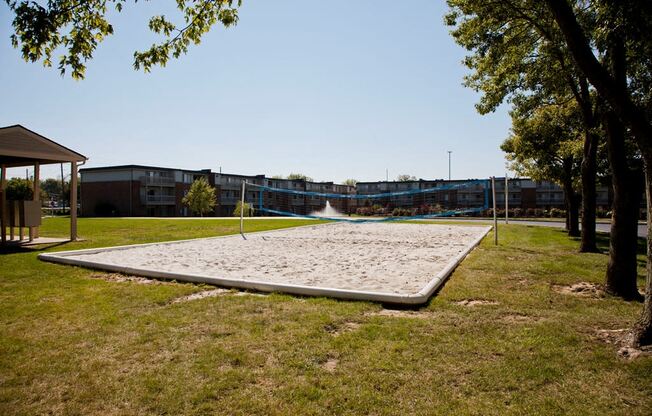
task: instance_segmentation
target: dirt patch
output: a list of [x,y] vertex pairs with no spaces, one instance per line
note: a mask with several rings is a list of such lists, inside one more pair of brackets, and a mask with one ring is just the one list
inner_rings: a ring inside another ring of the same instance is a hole
[[462,306],[472,307],[477,306],[496,305],[500,304],[498,302],[490,300],[480,299],[464,299],[464,300],[453,302],[456,304]]
[[432,317],[434,313],[428,312],[414,311],[410,310],[390,309],[382,309],[379,311],[369,312],[364,315],[367,316],[375,316],[392,317],[411,318],[415,318],[424,319]]
[[125,275],[117,273],[95,273],[90,275],[91,278],[101,279],[106,281],[113,282],[130,282],[139,284],[152,285],[162,285],[164,284],[169,285],[176,284],[176,283],[168,281],[153,279],[137,276]]
[[324,330],[335,337],[345,333],[354,331],[360,328],[361,324],[356,322],[345,322],[341,324],[330,323],[324,326]]
[[633,347],[633,335],[629,329],[616,329],[614,330],[598,329],[595,334],[597,339],[608,344],[611,344],[618,348],[617,355],[622,358],[628,360],[632,360],[642,356],[652,356],[652,347],[650,346],[639,348]]
[[321,366],[324,370],[330,373],[334,372],[339,362],[339,360],[338,359],[333,357],[329,357]]
[[586,282],[581,282],[571,285],[551,285],[552,290],[558,293],[577,296],[595,298],[600,298],[604,297],[605,293],[602,286],[598,284]]
[[230,292],[229,290],[216,288],[216,289],[202,291],[190,294],[186,296],[180,297],[174,299],[169,303],[173,304],[186,302],[196,300],[228,294]]
[[[154,279],[139,276],[125,275],[117,273],[95,273],[90,275],[91,278],[100,279],[111,282],[129,282],[146,285],[169,285],[188,284],[188,283]],[[194,293],[190,295],[174,299],[169,303],[176,303],[189,301],[220,295],[243,296],[247,296],[266,297],[268,294],[253,292],[233,290],[215,287],[214,289],[208,289],[204,291]]]
[[246,296],[263,297],[267,297],[268,295],[266,294],[254,292],[240,291],[235,291],[227,290],[228,293],[229,291],[231,295],[236,296]]

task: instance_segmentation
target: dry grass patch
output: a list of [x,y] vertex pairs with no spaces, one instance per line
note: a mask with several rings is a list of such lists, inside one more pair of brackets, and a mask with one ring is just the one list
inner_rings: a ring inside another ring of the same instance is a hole
[[116,282],[120,283],[127,282],[148,285],[172,285],[177,284],[176,282],[154,279],[143,277],[138,276],[126,275],[118,273],[92,273],[89,277],[97,279],[101,279],[110,282]]
[[570,285],[551,285],[552,290],[556,292],[561,294],[578,296],[594,298],[603,298],[605,294],[604,290],[602,285],[594,283],[586,282],[580,282]]
[[496,301],[489,300],[483,299],[466,299],[454,302],[457,305],[469,307],[480,306],[496,305],[500,304]]
[[332,336],[336,337],[342,334],[355,331],[360,328],[361,324],[357,322],[349,321],[340,324],[334,324],[336,323],[329,324],[324,327],[325,331],[332,335]]
[[333,356],[328,356],[326,360],[321,364],[321,368],[326,371],[330,373],[336,372],[335,371],[339,363],[339,359]]
[[365,316],[378,317],[388,317],[411,318],[426,319],[431,317],[434,315],[432,312],[422,311],[405,310],[395,309],[380,309],[382,310],[365,313]]
[[191,301],[196,300],[228,294],[231,290],[217,288],[198,292],[188,295],[173,299],[170,303],[173,304]]
[[631,329],[625,328],[620,329],[609,330],[605,329],[599,329],[595,331],[595,337],[599,340],[605,343],[614,345],[617,349],[617,355],[622,358],[628,360],[633,360],[642,356],[652,356],[652,346],[649,346],[640,348],[633,345],[633,336]]

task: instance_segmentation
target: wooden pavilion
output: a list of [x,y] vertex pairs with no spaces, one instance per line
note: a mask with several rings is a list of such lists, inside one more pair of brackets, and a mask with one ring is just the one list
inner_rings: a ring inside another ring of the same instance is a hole
[[[76,152],[28,129],[20,125],[0,127],[0,231],[2,244],[28,244],[54,242],[49,239],[39,239],[39,227],[41,223],[40,178],[40,166],[49,164],[70,163],[71,167],[70,194],[70,241],[75,241],[77,237],[77,174],[79,164],[84,164],[87,158]],[[31,201],[8,201],[6,193],[8,168],[34,166],[33,196]],[[18,227],[20,236],[16,241],[14,237],[14,227]],[[22,238],[24,228],[29,228],[29,235],[27,239]],[[9,227],[10,233],[6,233]]]

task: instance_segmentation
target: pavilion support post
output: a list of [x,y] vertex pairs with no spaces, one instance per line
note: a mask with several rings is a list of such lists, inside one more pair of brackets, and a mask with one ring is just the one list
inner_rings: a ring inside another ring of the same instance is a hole
[[77,162],[73,161],[71,165],[70,194],[70,241],[77,241],[77,184],[77,179],[78,171]]
[[[40,163],[36,162],[34,165],[33,186],[33,196],[32,201],[40,201]],[[29,240],[33,242],[34,238],[39,238],[39,227],[29,227]]]
[[7,236],[6,232],[8,215],[8,207],[6,203],[6,166],[2,165],[0,168],[0,196],[1,194],[0,203],[0,236],[2,244],[6,243]]

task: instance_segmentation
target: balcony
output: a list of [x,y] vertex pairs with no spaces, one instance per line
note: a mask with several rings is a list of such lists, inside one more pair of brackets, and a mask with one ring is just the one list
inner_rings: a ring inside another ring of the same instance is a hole
[[140,179],[142,185],[145,186],[171,186],[171,187],[175,186],[175,177],[155,176],[141,176]]
[[146,195],[146,201],[145,201],[147,205],[175,205],[176,201],[176,197],[173,195]]

